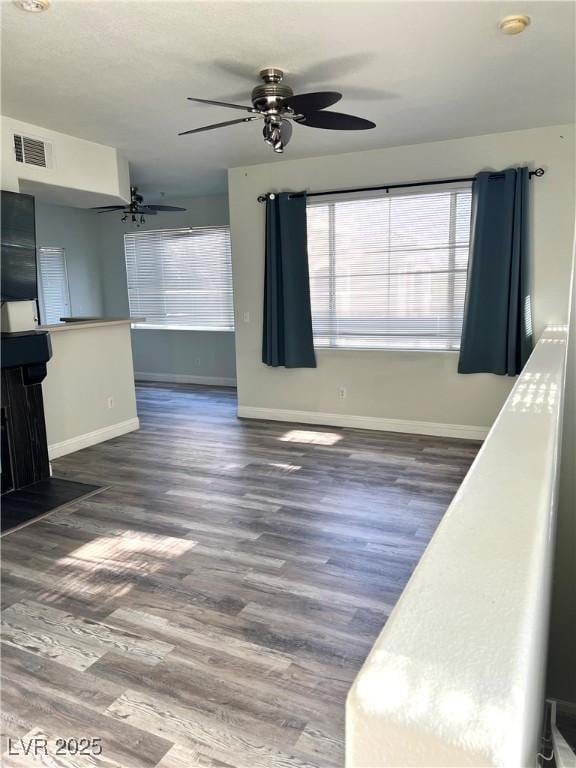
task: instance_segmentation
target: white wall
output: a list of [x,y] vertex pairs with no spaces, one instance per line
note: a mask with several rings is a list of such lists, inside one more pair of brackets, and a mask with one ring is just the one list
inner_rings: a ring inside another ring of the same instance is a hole
[[[130,197],[128,164],[115,148],[84,140],[7,117],[1,117],[2,131],[2,189],[33,194],[38,200],[80,207],[114,204]],[[52,145],[52,166],[45,168],[32,166],[16,162],[14,154],[13,141],[14,132],[48,142]]]
[[53,356],[48,364],[48,373],[42,385],[49,453],[52,459],[138,428],[132,361],[130,327],[127,322],[99,325],[75,324],[50,330]]
[[[544,128],[302,160],[284,160],[229,170],[229,191],[236,322],[236,348],[240,415],[257,415],[273,417],[304,419],[307,414],[332,414],[331,424],[350,416],[385,427],[387,419],[393,429],[409,428],[408,422],[417,420],[416,432],[428,429],[455,435],[463,432],[448,425],[475,427],[469,434],[481,434],[493,421],[514,382],[510,378],[487,375],[458,375],[456,353],[325,350],[317,352],[318,369],[283,370],[269,368],[261,363],[261,338],[264,250],[264,206],[256,201],[258,195],[269,191],[298,190],[315,191],[416,180],[473,175],[483,169],[498,169],[525,164],[546,169],[546,176],[531,181],[531,215],[530,238],[533,267],[533,293],[536,330],[539,334],[546,324],[566,322],[574,200],[574,125]],[[347,400],[338,400],[338,388],[347,388]],[[242,322],[245,313],[250,312],[250,323]]]
[[556,549],[550,644],[548,693],[551,697],[576,703],[576,477],[575,473],[576,461],[576,246],[572,276],[572,293],[569,328],[567,371],[564,410],[564,425]]
[[[235,381],[234,332],[212,332],[135,329],[133,333],[134,366],[137,374],[149,374],[137,378],[152,378],[177,381],[192,380],[231,383]],[[121,222],[121,216],[114,214],[100,214],[98,218],[99,233],[98,238],[101,266],[104,311],[107,317],[127,316],[129,312],[123,237],[124,233],[133,231],[134,225]],[[163,203],[177,205],[188,209],[183,213],[167,213],[149,217],[143,229],[155,229],[227,225],[229,221],[227,197],[214,196],[162,201]]]
[[65,248],[71,307],[71,314],[77,316],[101,316],[103,312],[103,305],[98,243],[99,223],[94,213],[71,207],[50,205],[36,202],[36,240],[37,248],[44,246]]

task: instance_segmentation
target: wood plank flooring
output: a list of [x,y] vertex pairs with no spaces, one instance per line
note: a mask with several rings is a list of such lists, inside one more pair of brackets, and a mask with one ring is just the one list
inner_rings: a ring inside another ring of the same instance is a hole
[[[344,696],[479,448],[467,441],[302,425],[236,420],[233,390],[188,386],[148,385],[137,388],[141,430],[54,461],[58,477],[110,487],[2,538],[2,699],[3,765],[127,768],[335,768],[344,764]],[[74,754],[74,742],[58,743],[72,738],[89,740],[84,755]],[[41,754],[21,754],[32,743]]]

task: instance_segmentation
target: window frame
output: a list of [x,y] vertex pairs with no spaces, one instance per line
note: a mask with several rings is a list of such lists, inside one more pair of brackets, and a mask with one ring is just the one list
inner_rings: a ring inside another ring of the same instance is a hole
[[[472,192],[472,182],[452,182],[450,183],[426,185],[426,189],[408,186],[390,190],[386,189],[345,193],[333,193],[307,199],[307,208],[358,200],[372,201],[378,199],[389,199],[393,197],[405,197],[444,192]],[[332,343],[338,338],[338,333],[330,333],[328,344],[319,344],[314,334],[314,349],[317,354],[321,354],[337,352],[358,351],[370,353],[409,353],[460,354],[460,342],[455,346],[438,347],[426,346],[399,346],[365,345],[349,343],[343,344]],[[328,290],[329,306],[334,307],[336,294],[335,285],[335,253],[333,245],[329,250],[329,281],[333,287]],[[455,274],[465,272],[467,277],[470,254],[469,247],[465,269],[452,269],[452,278],[448,285],[452,306],[454,306],[455,284]],[[454,230],[456,223],[456,206],[454,202],[456,198],[451,197],[449,229]],[[334,205],[329,210],[330,217],[329,238],[333,243],[334,233]],[[457,247],[454,240],[450,240],[449,259],[453,264]],[[332,317],[332,330],[337,320],[336,309],[331,309]],[[415,336],[414,339],[425,340],[424,336]],[[454,312],[450,313],[451,320],[454,321]],[[312,306],[312,320],[314,325],[314,312]],[[470,211],[470,223],[472,223],[472,211]],[[470,201],[472,205],[472,195]]]
[[60,317],[54,322],[48,320],[47,315],[45,297],[41,254],[43,250],[50,251],[60,251],[62,255],[65,294],[66,296],[66,303],[68,315],[62,314],[59,316],[64,317],[72,315],[72,307],[70,293],[70,289],[66,250],[63,246],[54,246],[42,245],[37,248],[38,253],[37,258],[37,272],[38,294],[38,299],[41,322],[44,325],[53,325],[61,322]]
[[[165,324],[142,321],[131,322],[131,328],[139,330],[181,331],[194,332],[235,333],[235,321],[233,295],[233,282],[231,258],[231,230],[229,224],[219,224],[217,225],[206,225],[198,227],[165,227],[160,229],[140,230],[136,232],[131,231],[123,233],[124,255],[124,262],[126,271],[127,289],[130,315],[132,311],[130,305],[130,280],[128,272],[128,263],[126,247],[127,238],[150,235],[157,233],[187,233],[200,232],[204,230],[224,230],[228,236],[228,245],[230,260],[230,293],[231,327],[219,327],[195,325]],[[138,312],[133,317],[139,317]]]

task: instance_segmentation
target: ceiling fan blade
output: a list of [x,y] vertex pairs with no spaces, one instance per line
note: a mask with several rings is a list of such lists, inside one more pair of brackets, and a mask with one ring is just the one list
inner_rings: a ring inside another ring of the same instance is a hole
[[146,216],[151,215],[156,215],[157,211],[147,207],[148,206],[142,206],[135,212],[135,215],[142,215]]
[[342,94],[335,92],[330,92],[320,92],[297,95],[284,99],[282,104],[291,108],[297,113],[303,113],[314,112],[331,106],[341,100]]
[[150,204],[142,207],[146,210],[146,213],[154,213],[158,211],[175,212],[182,212],[187,210],[186,208],[173,206],[163,205]]
[[205,126],[195,129],[193,129],[179,133],[178,135],[181,136],[210,130],[231,125],[238,124],[245,122],[249,122],[253,120],[258,119],[259,116],[251,116],[253,117],[242,118],[234,120]]
[[203,99],[190,97],[187,97],[188,100],[196,102],[201,103],[220,106],[228,108],[243,110],[251,112],[255,111],[253,107],[249,106],[232,104],[230,103],[212,100]]
[[366,119],[342,113],[320,111],[322,112],[313,112],[309,114],[305,114],[302,118],[295,118],[298,124],[316,128],[335,130],[366,130],[376,127],[375,123]]
[[283,146],[286,147],[291,139],[293,128],[292,124],[289,120],[283,119],[281,123],[280,130],[280,135]]
[[102,212],[113,211],[122,210],[127,206],[123,205],[118,205],[116,206],[102,206],[91,208],[91,210]]

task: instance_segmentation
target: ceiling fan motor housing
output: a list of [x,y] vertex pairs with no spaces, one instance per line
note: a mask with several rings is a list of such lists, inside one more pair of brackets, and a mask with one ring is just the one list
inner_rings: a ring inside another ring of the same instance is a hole
[[260,77],[263,79],[264,83],[255,87],[252,91],[251,98],[254,108],[261,112],[279,109],[282,100],[292,97],[294,94],[292,89],[288,86],[280,83],[283,77],[283,71],[275,68],[268,68],[260,71]]

